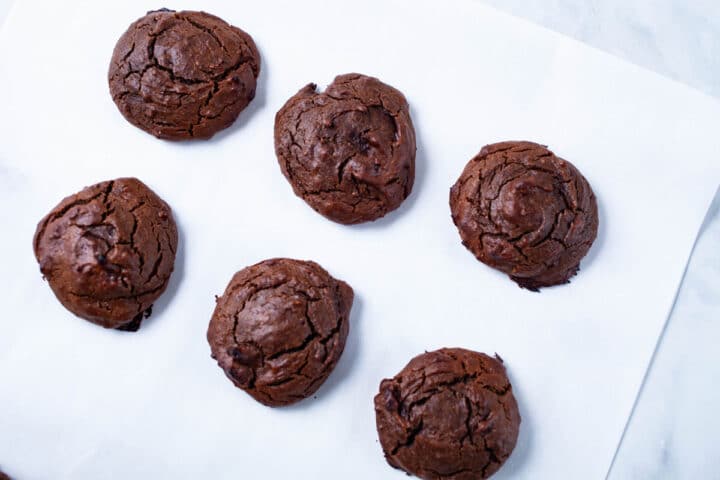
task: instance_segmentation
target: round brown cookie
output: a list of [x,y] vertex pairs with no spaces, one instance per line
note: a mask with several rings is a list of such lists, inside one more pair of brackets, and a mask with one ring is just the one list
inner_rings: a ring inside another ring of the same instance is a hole
[[375,220],[396,209],[410,193],[414,182],[416,145],[414,128],[410,117],[408,104],[402,93],[374,78],[358,74],[339,75],[323,93],[316,92],[316,84],[309,84],[288,100],[276,115],[274,132],[276,153],[282,171],[292,186],[295,193],[302,198],[315,210],[331,220],[344,224],[355,224]]
[[110,90],[113,99],[123,115],[130,123],[159,138],[172,140],[207,139],[233,123],[241,112],[255,96],[256,82],[260,68],[260,57],[252,38],[245,32],[212,15],[202,12],[184,11],[178,12],[165,9],[149,13],[132,24],[118,41],[114,50],[108,73]]
[[0,472],[0,480],[11,480],[11,478],[7,475],[1,471]]
[[142,182],[134,178],[121,178],[90,186],[60,202],[38,225],[34,239],[34,251],[42,272],[56,296],[65,307],[80,317],[107,328],[137,331],[143,316],[149,316],[151,304],[165,291],[173,269],[178,239],[177,229],[169,206]]
[[474,480],[487,478],[497,471],[512,453],[516,443],[521,419],[515,399],[501,359],[463,349],[442,349],[417,356],[394,378],[383,380],[374,401],[378,434],[386,459],[390,465],[427,480]]
[[234,275],[222,297],[218,298],[216,307],[209,325],[207,336],[214,358],[236,386],[244,390],[258,401],[269,406],[281,406],[293,403],[312,395],[332,372],[343,351],[349,330],[349,315],[353,300],[353,291],[349,285],[332,277],[315,262],[286,259],[270,259],[244,269]]
[[580,261],[587,253],[597,235],[598,217],[596,198],[588,182],[571,163],[556,156],[544,146],[529,142],[504,142],[485,146],[468,164],[450,192],[450,204],[453,220],[459,231],[464,245],[482,262],[507,274],[522,287],[532,290],[565,283],[578,271]]

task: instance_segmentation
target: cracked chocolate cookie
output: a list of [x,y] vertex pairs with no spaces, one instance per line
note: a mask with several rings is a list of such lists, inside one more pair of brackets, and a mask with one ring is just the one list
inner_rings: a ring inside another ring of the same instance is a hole
[[463,244],[482,262],[507,274],[520,286],[532,290],[565,283],[579,270],[580,261],[586,255],[597,235],[598,217],[596,198],[588,182],[571,163],[558,157],[544,146],[529,142],[504,142],[485,146],[467,165],[450,192],[450,203],[452,218],[460,233]]
[[381,382],[379,392],[374,399],[377,429],[382,448],[390,465],[427,480],[469,480],[486,479],[498,470],[511,454],[516,444],[521,420],[511,386],[500,358],[495,359],[484,354],[453,347],[422,354],[412,359],[406,367],[392,379],[386,379]]
[[173,270],[178,238],[177,229],[169,206],[142,182],[134,178],[121,178],[90,186],[60,202],[38,225],[34,238],[34,251],[42,273],[60,302],[69,310],[80,317],[107,328],[136,331],[144,317],[149,315],[152,304],[165,290]]
[[150,12],[132,24],[119,40],[114,50],[108,73],[111,96],[122,114],[130,123],[159,138],[171,140],[208,139],[221,130],[231,125],[254,97],[260,68],[260,57],[252,38],[245,32],[212,15],[202,12],[184,11],[178,12],[165,9]]
[[349,285],[332,277],[315,262],[286,259],[270,259],[244,269],[234,275],[223,295],[217,299],[217,304],[208,328],[207,338],[214,358],[232,382],[263,404],[270,406],[283,406],[299,401],[313,394],[327,378],[336,365],[343,351],[349,330],[349,315],[353,300],[353,291]]
[[283,173],[290,183],[295,193],[326,218],[342,224],[356,224],[375,220],[396,209],[409,196],[414,182],[416,145],[414,128],[410,117],[408,104],[402,93],[374,78],[358,74],[339,75],[323,93],[317,92],[315,83],[305,86],[282,107],[276,116],[274,133],[276,154]]
[[11,478],[7,475],[1,471],[0,472],[0,480],[11,480]]

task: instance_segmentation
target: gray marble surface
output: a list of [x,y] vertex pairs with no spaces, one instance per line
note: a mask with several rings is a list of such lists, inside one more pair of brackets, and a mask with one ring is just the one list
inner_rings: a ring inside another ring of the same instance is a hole
[[672,314],[666,327],[609,476],[610,480],[631,479],[720,479],[720,450],[718,446],[720,423],[717,407],[720,403],[720,388],[714,379],[720,378],[720,365],[717,341],[720,336],[720,220],[720,194],[716,194],[715,200],[707,216],[690,262]]
[[[612,480],[629,479],[705,479],[720,478],[720,451],[717,445],[720,422],[715,406],[720,405],[720,389],[712,379],[720,378],[720,366],[717,340],[720,336],[720,246],[720,194],[716,196],[700,235],[674,308],[659,345],[608,477]],[[478,0],[573,37],[696,88],[716,97],[720,97],[720,0]],[[4,20],[13,0],[0,0],[0,25]]]
[[567,35],[720,98],[720,1],[716,0],[477,0]]

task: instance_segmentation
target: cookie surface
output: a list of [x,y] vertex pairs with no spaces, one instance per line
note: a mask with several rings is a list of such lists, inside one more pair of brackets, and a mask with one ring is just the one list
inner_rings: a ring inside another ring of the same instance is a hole
[[178,240],[177,229],[169,206],[142,182],[134,178],[121,178],[90,186],[60,202],[38,225],[34,239],[34,251],[42,273],[60,302],[69,310],[78,316],[104,327],[136,331],[144,315],[149,315],[150,306],[165,291],[173,269]]
[[532,290],[565,283],[578,271],[581,259],[586,255],[596,237],[598,228],[598,213],[595,195],[587,181],[571,163],[558,157],[545,147],[531,142],[505,142],[485,146],[467,165],[450,192],[450,204],[453,220],[458,229],[464,245],[482,262],[507,274],[522,287]]
[[479,353],[463,349],[453,348],[424,353],[416,357],[395,377],[381,381],[379,392],[374,399],[377,428],[381,445],[389,464],[426,480],[474,480],[487,478],[497,471],[511,454],[516,444],[521,420],[514,395],[501,360]]
[[354,224],[376,220],[399,207],[411,192],[414,182],[416,145],[414,128],[410,117],[408,104],[402,93],[374,78],[358,74],[347,74],[336,77],[323,93],[317,93],[315,84],[306,85],[282,107],[275,117],[275,150],[282,172],[291,184],[295,194],[302,198],[315,210],[330,220],[344,224]]
[[212,356],[234,384],[245,391],[258,401],[269,406],[282,406],[297,402],[313,394],[327,378],[337,363],[343,351],[349,330],[349,315],[353,300],[353,291],[349,285],[330,276],[324,269],[314,262],[288,259],[270,259],[244,269],[234,275],[223,296],[219,298],[208,329],[207,338],[212,351]]
[[206,139],[232,124],[241,112],[255,96],[256,82],[260,69],[260,57],[254,42],[248,34],[215,16],[202,12],[185,11],[177,12],[165,9],[149,13],[132,24],[116,43],[108,74],[111,95],[119,110],[130,123],[159,138],[173,140]]

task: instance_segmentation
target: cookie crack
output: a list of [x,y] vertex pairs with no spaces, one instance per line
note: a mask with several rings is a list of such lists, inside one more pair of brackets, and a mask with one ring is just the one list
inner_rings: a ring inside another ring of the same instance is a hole
[[153,279],[153,278],[157,277],[160,264],[161,264],[163,259],[163,255],[161,249],[161,243],[159,239],[160,238],[156,238],[157,250],[157,258],[149,275],[143,284],[149,284]]
[[100,298],[96,295],[90,294],[86,294],[68,290],[67,293],[75,297],[79,298],[90,299],[98,301],[129,300],[133,300],[138,301],[138,298],[144,296],[156,293],[162,289],[165,285],[160,285],[160,286],[150,289],[128,295],[114,295],[102,297]]
[[482,470],[482,474],[483,478],[487,478],[487,471],[493,464],[500,465],[502,462],[498,459],[496,454],[494,450],[488,447],[487,438],[483,436],[482,439],[483,444],[483,448],[487,455],[489,459],[487,463],[483,466]]
[[138,221],[137,217],[134,212],[130,212],[133,219],[133,223],[129,237],[129,246],[138,257],[139,267],[138,269],[141,273],[143,270],[145,261],[144,257],[140,251],[135,244],[135,236],[137,232],[138,228]]
[[104,192],[100,192],[87,199],[79,199],[72,202],[45,220],[35,239],[35,248],[38,249],[41,238],[44,236],[47,226],[51,223],[61,218],[71,210],[76,207],[89,204],[100,197],[104,195]]
[[189,85],[195,85],[207,83],[207,80],[198,80],[190,79],[177,75],[172,68],[166,67],[160,64],[155,54],[154,50],[157,37],[164,32],[160,32],[159,34],[152,35],[147,47],[148,59],[151,65],[146,65],[141,74],[141,84],[143,75],[149,68],[155,68],[168,74],[172,81]]
[[177,17],[211,36],[218,44],[227,55],[230,55],[227,49],[224,44],[219,38],[212,28],[203,25],[191,19],[185,15],[177,15]]
[[[306,298],[305,303],[304,315],[306,323],[310,332],[302,342],[298,346],[278,352],[268,357],[268,360],[273,360],[283,356],[304,351],[305,351],[312,341],[319,337],[317,330],[309,315],[309,303]],[[302,370],[307,363],[306,361],[298,370],[298,372]]]
[[467,410],[467,414],[464,422],[466,430],[465,436],[461,438],[460,443],[464,443],[465,439],[469,440],[470,444],[474,446],[475,444],[473,436],[473,432],[470,423],[472,416],[472,405],[470,401],[464,394],[462,397],[464,401]]
[[394,456],[402,449],[411,447],[414,443],[417,437],[421,432],[423,428],[423,419],[421,418],[418,424],[406,431],[406,439],[395,446],[389,455]]
[[301,352],[305,350],[310,344],[314,339],[318,338],[316,333],[310,333],[300,344],[294,347],[283,350],[275,353],[266,358],[269,360],[274,360],[280,357],[295,353]]
[[[248,284],[254,289],[242,303],[239,309],[234,314],[233,338],[236,346],[244,343],[237,339],[237,329],[239,321],[239,315],[245,310],[245,306],[259,293],[267,290],[276,289],[285,284],[288,283],[288,279],[284,279],[267,286],[261,287],[249,282],[239,285],[228,293],[231,294],[238,289],[247,286]],[[263,275],[259,273],[255,278],[261,277]]]

